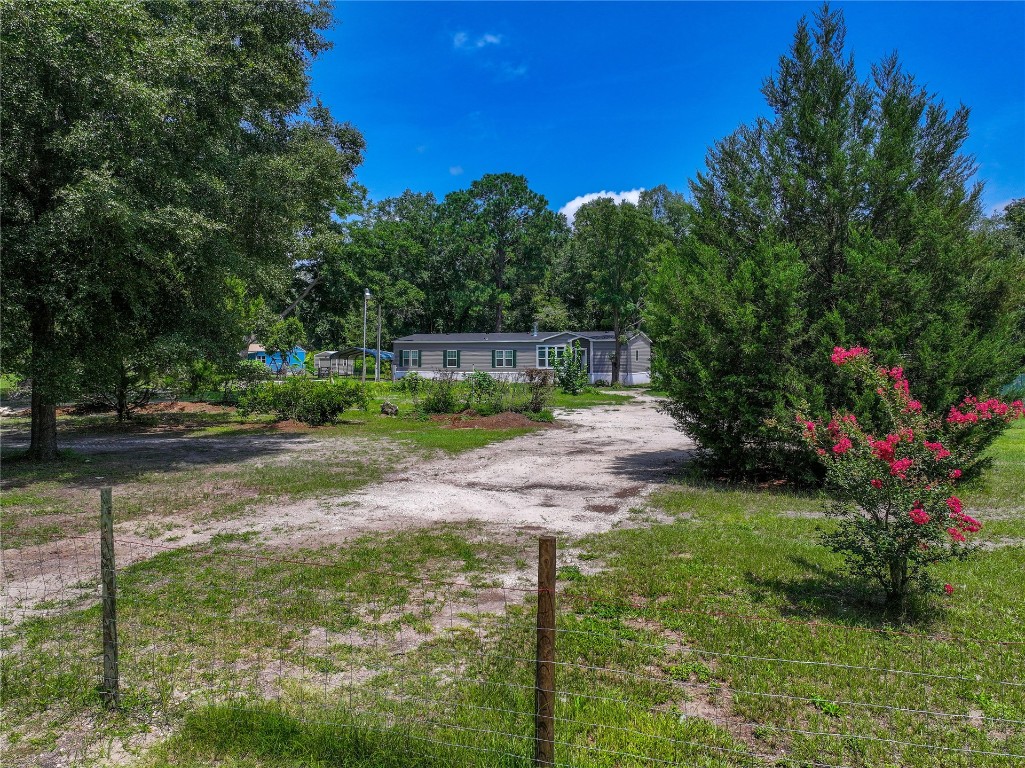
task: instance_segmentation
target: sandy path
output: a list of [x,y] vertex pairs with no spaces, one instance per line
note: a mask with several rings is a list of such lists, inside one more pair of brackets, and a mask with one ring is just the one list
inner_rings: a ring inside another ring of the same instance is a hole
[[[669,478],[694,445],[656,410],[654,399],[639,394],[629,404],[557,412],[559,426],[451,457],[441,457],[417,464],[408,462],[386,479],[351,494],[256,508],[237,518],[197,526],[185,521],[167,531],[162,540],[154,541],[143,535],[139,520],[116,526],[118,567],[154,556],[162,548],[175,548],[204,543],[221,533],[257,532],[264,542],[293,548],[339,544],[365,532],[411,528],[438,523],[482,522],[493,535],[549,532],[573,538],[622,525],[653,489]],[[97,544],[90,536],[4,552],[6,614],[15,605],[15,622],[35,613],[35,605],[54,597],[92,599]],[[330,450],[331,445],[313,440],[292,440],[261,448],[298,456]],[[174,438],[144,441],[145,448],[167,446]],[[218,440],[204,439],[204,450],[222,450]],[[83,579],[80,591],[67,587]]]
[[[561,427],[494,444],[472,452],[410,468],[347,497],[346,509],[322,510],[322,531],[342,531],[358,520],[375,527],[432,522],[481,521],[493,526],[535,529],[576,536],[607,530],[625,521],[630,509],[643,504],[644,497],[676,469],[694,444],[674,428],[672,420],[656,411],[653,398],[638,395],[631,404],[557,413]],[[318,508],[318,501],[296,504],[283,510],[287,516],[305,517]]]

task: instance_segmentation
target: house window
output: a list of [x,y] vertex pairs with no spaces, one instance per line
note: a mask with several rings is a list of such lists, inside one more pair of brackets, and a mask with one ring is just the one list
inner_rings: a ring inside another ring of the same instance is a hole
[[444,352],[443,361],[444,367],[449,368],[460,368],[460,350],[445,350]]
[[537,346],[537,368],[551,368],[555,367],[565,354],[565,345],[557,346]]
[[510,368],[515,367],[516,363],[515,350],[495,350],[493,353],[493,367],[498,368]]
[[406,368],[421,367],[421,350],[401,350],[400,355],[400,367]]
[[266,364],[266,354],[262,353],[258,353],[256,356],[256,360],[259,362]]

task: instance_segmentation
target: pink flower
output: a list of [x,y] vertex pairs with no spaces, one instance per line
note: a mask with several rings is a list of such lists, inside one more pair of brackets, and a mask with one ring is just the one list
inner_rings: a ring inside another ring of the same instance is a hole
[[945,589],[946,594],[950,595],[954,592],[954,588],[950,583],[946,583],[944,586],[944,591]]
[[949,473],[949,477],[951,480],[955,480],[959,479],[962,475],[962,469],[954,469]]
[[905,413],[920,412],[922,409],[922,405],[920,401],[912,399],[908,402],[904,409]]
[[912,521],[917,525],[921,526],[929,522],[931,518],[923,508],[919,506],[915,506],[910,510],[909,515]]
[[960,513],[955,515],[951,515],[952,518],[958,521],[957,527],[965,533],[977,533],[982,527],[981,523],[967,514]]
[[894,451],[895,446],[900,442],[900,436],[891,434],[882,440],[872,442],[873,454],[881,460],[889,462],[895,458]]
[[951,455],[950,451],[943,446],[941,442],[934,442],[924,441],[923,445],[927,449],[932,452],[935,460],[938,461]]
[[827,453],[824,449],[820,448],[816,451],[819,456],[825,456],[828,454]]
[[858,357],[869,355],[869,350],[862,347],[854,347],[847,349],[840,346],[835,346],[830,360],[837,366],[841,366]]
[[959,498],[955,496],[952,496],[946,499],[946,503],[952,514],[957,515],[962,514],[962,504]]
[[909,458],[894,460],[890,465],[890,474],[905,480],[907,476],[907,472],[913,464],[913,460]]
[[878,490],[882,488],[883,484],[881,480],[879,479],[872,479],[871,481],[871,485]]
[[953,541],[961,542],[965,542],[966,538],[962,532],[958,529],[953,527],[949,527],[947,531]]
[[853,447],[851,440],[847,437],[843,437],[832,447],[833,453],[837,455],[841,455],[845,453]]

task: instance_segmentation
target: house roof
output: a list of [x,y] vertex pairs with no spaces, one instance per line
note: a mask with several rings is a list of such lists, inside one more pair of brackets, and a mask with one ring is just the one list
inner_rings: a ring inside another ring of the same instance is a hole
[[[337,357],[344,359],[354,358],[362,354],[368,355],[374,357],[378,355],[378,350],[371,348],[349,347],[340,350],[334,351],[328,350],[316,354],[314,358]],[[389,360],[393,359],[393,353],[382,350],[380,356],[382,360]]]
[[594,340],[613,339],[613,331],[565,331],[539,331],[536,335],[531,332],[473,333],[419,334],[413,334],[395,340],[395,343],[445,343],[449,342],[468,343],[539,342],[558,336],[569,335]]

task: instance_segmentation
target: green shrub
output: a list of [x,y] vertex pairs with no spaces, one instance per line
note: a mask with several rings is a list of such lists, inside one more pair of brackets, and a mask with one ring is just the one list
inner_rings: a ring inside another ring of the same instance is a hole
[[344,411],[354,407],[366,409],[368,402],[366,390],[359,382],[352,380],[319,381],[300,376],[292,376],[281,382],[267,382],[247,388],[239,397],[238,413],[245,416],[254,413],[273,413],[278,419],[299,421],[312,426],[334,423]]
[[419,399],[414,399],[414,404],[417,409],[427,413],[454,413],[460,410],[459,383],[452,372],[439,374],[437,378],[425,379],[422,388]]
[[500,411],[501,390],[499,381],[483,371],[474,371],[466,377],[466,384],[468,388],[466,404],[470,407],[483,415],[489,415]]
[[564,393],[572,395],[578,395],[588,387],[588,373],[583,351],[579,342],[575,341],[556,365],[555,372],[555,380]]
[[928,412],[923,403],[911,397],[910,386],[902,367],[877,368],[867,348],[835,348],[832,363],[853,373],[858,387],[878,405],[873,423],[864,423],[851,413],[835,411],[827,424],[807,418],[806,413],[797,410],[797,430],[825,467],[828,492],[833,500],[826,512],[839,521],[836,529],[824,535],[824,543],[845,558],[850,572],[883,588],[887,602],[903,603],[913,587],[927,588],[933,585],[928,569],[937,564],[969,554],[968,540],[983,524],[966,514],[955,488],[985,468],[984,452],[1014,419],[1025,416],[1022,402],[1005,403],[996,398],[980,400],[970,396],[949,410],[945,418]]
[[795,403],[807,400],[812,415],[825,416],[828,405],[848,407],[860,418],[871,415],[849,382],[819,363],[837,345],[858,341],[873,349],[880,363],[903,367],[914,377],[923,406],[945,412],[967,391],[996,390],[1023,361],[1021,260],[1002,256],[979,226],[979,197],[971,156],[964,153],[969,135],[967,107],[949,110],[891,61],[883,61],[873,82],[863,84],[845,46],[842,14],[830,8],[799,27],[793,47],[762,87],[770,112],[714,144],[693,187],[686,236],[653,263],[646,298],[645,324],[659,351],[653,361],[655,380],[668,394],[666,410],[699,445],[709,474],[812,479],[815,457],[779,427]]
[[526,380],[529,397],[528,401],[523,409],[526,412],[540,413],[546,409],[550,403],[554,392],[554,377],[552,369],[528,368],[524,375]]
[[412,371],[396,381],[394,385],[397,391],[408,393],[415,397],[422,392],[425,385],[426,379],[419,373]]

